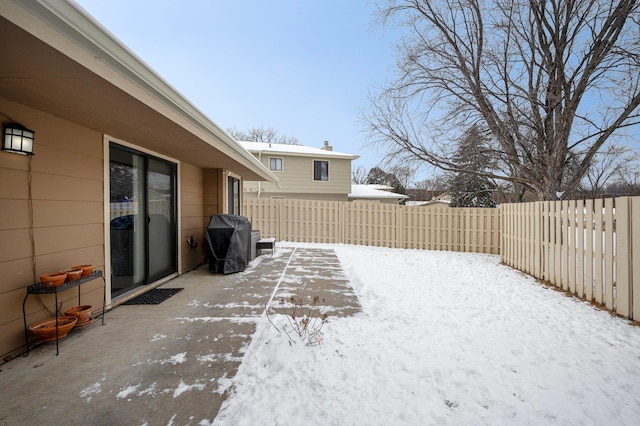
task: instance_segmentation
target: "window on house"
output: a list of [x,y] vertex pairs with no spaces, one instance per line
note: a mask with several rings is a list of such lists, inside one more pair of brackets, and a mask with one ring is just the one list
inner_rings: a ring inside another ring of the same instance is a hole
[[230,176],[228,178],[228,214],[240,215],[240,180]]
[[270,170],[273,171],[282,171],[283,169],[283,160],[282,158],[274,157],[270,157]]
[[314,181],[329,181],[329,162],[320,160],[314,160]]

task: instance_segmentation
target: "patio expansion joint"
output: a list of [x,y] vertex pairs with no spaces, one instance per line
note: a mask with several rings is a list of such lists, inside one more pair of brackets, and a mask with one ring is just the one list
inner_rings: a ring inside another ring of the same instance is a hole
[[266,316],[268,309],[276,295],[288,269],[291,262],[296,252],[296,248],[294,247],[286,264],[278,280],[269,300],[266,305],[262,315],[263,317]]

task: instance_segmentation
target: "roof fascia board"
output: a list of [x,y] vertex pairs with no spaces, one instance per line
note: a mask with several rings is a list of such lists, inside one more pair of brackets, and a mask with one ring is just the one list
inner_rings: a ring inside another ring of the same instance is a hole
[[245,165],[256,174],[273,183],[277,182],[278,178],[252,155],[155,72],[134,53],[76,3],[64,0],[15,0],[7,2],[0,2],[0,13],[9,20],[103,78],[181,126],[224,154]]
[[307,157],[319,158],[340,159],[347,159],[354,160],[359,158],[359,155],[345,154],[337,154],[313,153],[303,153],[287,151],[280,151],[276,149],[263,150],[255,149],[249,149],[249,151],[257,154],[260,153],[264,155],[280,155],[284,156]]

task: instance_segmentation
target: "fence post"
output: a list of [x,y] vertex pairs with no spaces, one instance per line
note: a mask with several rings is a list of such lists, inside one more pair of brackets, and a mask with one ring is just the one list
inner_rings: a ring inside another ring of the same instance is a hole
[[285,239],[284,233],[286,228],[286,215],[285,202],[277,199],[276,204],[277,217],[276,222],[276,230],[278,237],[279,242]]
[[631,254],[630,235],[630,208],[629,197],[616,198],[615,212],[616,220],[616,235],[615,239],[616,251],[615,262],[616,260],[616,273],[615,280],[616,290],[615,311],[625,317],[629,317],[632,297],[630,285],[631,266],[630,261]]
[[396,218],[395,237],[395,248],[406,248],[405,236],[407,231],[406,228],[406,220],[405,216],[406,212],[406,206],[396,205],[394,207],[394,214]]

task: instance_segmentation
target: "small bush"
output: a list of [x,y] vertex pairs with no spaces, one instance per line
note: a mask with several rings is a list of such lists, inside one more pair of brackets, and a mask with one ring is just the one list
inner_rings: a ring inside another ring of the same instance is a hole
[[322,300],[316,295],[310,305],[305,305],[302,298],[297,299],[293,297],[279,299],[278,306],[288,321],[279,328],[271,319],[268,313],[269,307],[267,306],[266,312],[268,320],[277,331],[286,335],[290,345],[301,342],[308,346],[318,345],[322,339],[322,335],[321,331],[324,324],[328,322],[328,315],[320,310],[318,306]]

